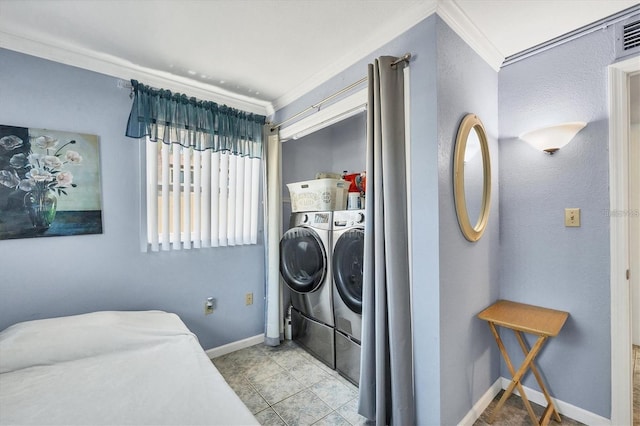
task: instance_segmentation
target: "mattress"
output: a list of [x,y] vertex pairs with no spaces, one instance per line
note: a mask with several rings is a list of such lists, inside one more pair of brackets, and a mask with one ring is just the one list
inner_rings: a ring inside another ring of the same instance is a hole
[[254,425],[258,422],[230,387],[205,354],[198,341],[177,315],[159,311],[138,312],[99,312],[67,317],[30,321],[13,325],[0,333],[0,425]]

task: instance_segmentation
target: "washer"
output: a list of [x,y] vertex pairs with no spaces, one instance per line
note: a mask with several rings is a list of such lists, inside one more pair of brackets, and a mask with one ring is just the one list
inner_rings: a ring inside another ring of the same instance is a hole
[[333,213],[329,211],[322,212],[308,212],[292,213],[289,228],[284,234],[280,242],[280,273],[285,283],[291,291],[292,315],[292,338],[300,344],[312,354],[332,368],[335,368],[335,345],[331,263],[331,238]]
[[333,284],[334,288],[333,297],[334,304],[336,351],[336,370],[355,384],[359,383],[362,318],[362,303],[365,211],[361,210],[334,211],[332,238],[333,243],[332,248]]

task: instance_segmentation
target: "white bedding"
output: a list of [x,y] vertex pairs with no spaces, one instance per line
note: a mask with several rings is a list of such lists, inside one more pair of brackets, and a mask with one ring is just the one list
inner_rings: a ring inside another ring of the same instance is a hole
[[257,421],[225,381],[203,351],[196,338],[176,315],[158,311],[141,312],[98,312],[76,316],[24,322],[14,325],[0,333],[0,425],[10,425],[257,425]]

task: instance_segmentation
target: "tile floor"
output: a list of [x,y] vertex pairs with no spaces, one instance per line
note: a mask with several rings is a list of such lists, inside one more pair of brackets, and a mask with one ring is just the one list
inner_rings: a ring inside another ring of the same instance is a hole
[[271,347],[260,344],[212,359],[215,365],[226,380],[262,425],[343,425],[345,426],[366,424],[366,419],[357,414],[357,387],[323,364],[290,340],[277,347]]
[[[490,426],[530,426],[532,423],[527,411],[520,397],[515,395],[510,395],[495,421]],[[474,426],[489,426],[488,419],[499,400],[505,391],[500,391],[494,399],[481,415],[479,419],[474,424]],[[561,414],[562,423],[558,423],[552,418],[548,425],[579,426],[585,425]],[[544,407],[532,402],[531,403],[534,413],[540,418],[544,411]]]
[[[262,425],[286,425],[343,426],[367,424],[366,419],[357,414],[357,388],[348,381],[309,354],[292,341],[286,341],[278,347],[271,347],[260,344],[212,359],[213,362],[229,384],[240,397]],[[508,426],[529,425],[530,420],[519,396],[511,395],[492,426]],[[634,345],[634,426],[640,426],[640,347]],[[473,426],[485,426],[494,406],[502,395],[501,390]],[[561,415],[564,426],[577,426],[583,424]],[[532,402],[533,409],[539,416],[544,408]],[[552,420],[550,424],[557,423]]]

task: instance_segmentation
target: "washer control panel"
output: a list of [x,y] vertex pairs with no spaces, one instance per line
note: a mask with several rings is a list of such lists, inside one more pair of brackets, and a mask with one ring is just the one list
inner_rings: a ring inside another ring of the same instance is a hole
[[365,222],[365,214],[364,210],[343,210],[341,211],[335,211],[333,221],[334,229],[351,227],[364,224]]

